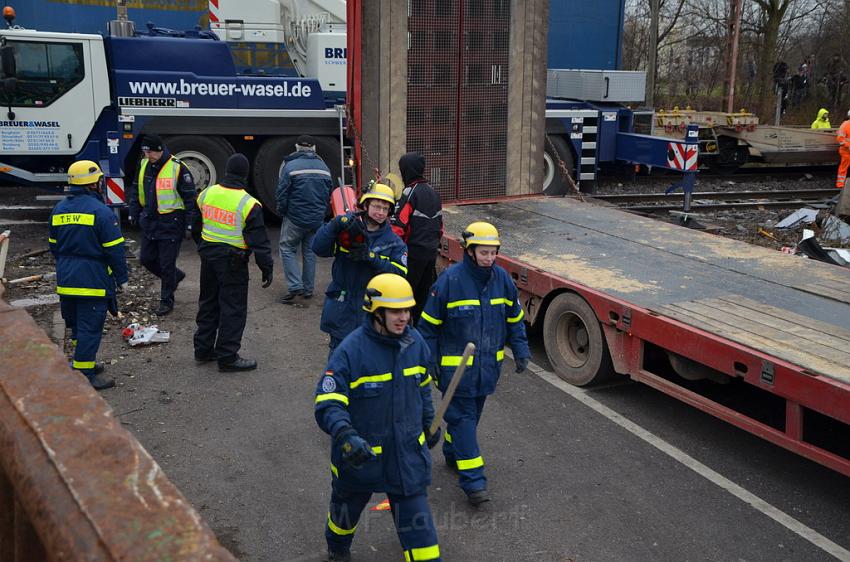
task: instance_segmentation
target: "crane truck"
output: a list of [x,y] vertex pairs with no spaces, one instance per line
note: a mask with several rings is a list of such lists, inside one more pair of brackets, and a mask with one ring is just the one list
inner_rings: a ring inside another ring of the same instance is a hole
[[[100,161],[108,180],[108,200],[113,205],[122,205],[137,170],[141,134],[161,134],[170,150],[189,167],[200,188],[220,179],[227,157],[237,150],[249,156],[252,164],[251,189],[269,209],[273,209],[277,176],[284,156],[293,150],[296,135],[307,133],[317,138],[318,152],[327,162],[339,162],[338,105],[345,102],[345,0],[280,0],[276,2],[235,2],[216,0],[209,3],[210,30],[177,31],[148,24],[145,30],[136,30],[124,2],[119,2],[118,19],[109,22],[107,34],[38,31],[17,26],[8,18],[8,28],[0,31],[3,55],[0,126],[0,182],[15,185],[62,186],[68,164],[80,158]],[[579,182],[593,182],[599,166],[614,156],[615,138],[604,126],[621,120],[607,120],[599,108],[573,103],[554,106],[546,123],[550,138],[543,164],[546,168],[544,187],[550,194],[562,191],[568,186],[557,170],[558,160],[563,161]],[[618,65],[623,0],[609,0],[583,12],[584,18],[598,21],[604,33],[597,37],[590,63],[606,69]],[[577,49],[550,48],[550,62],[561,67],[575,63]],[[571,2],[552,4],[551,25],[564,25]],[[257,54],[261,47],[279,55],[266,58],[278,75],[259,65]],[[66,8],[76,10],[96,9],[81,3]],[[87,18],[65,18],[79,23]],[[560,41],[576,41],[575,36]]]

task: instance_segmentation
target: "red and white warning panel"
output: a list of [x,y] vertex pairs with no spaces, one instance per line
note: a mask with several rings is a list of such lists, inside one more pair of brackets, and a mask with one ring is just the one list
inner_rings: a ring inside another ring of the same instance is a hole
[[696,171],[698,166],[698,156],[699,152],[697,144],[692,144],[674,143],[668,143],[667,160],[668,165],[671,169],[687,171]]
[[106,178],[107,203],[110,205],[121,205],[125,204],[126,200],[124,186],[124,178]]
[[209,21],[212,23],[216,23],[220,22],[219,4],[219,0],[209,0],[208,4],[209,14]]

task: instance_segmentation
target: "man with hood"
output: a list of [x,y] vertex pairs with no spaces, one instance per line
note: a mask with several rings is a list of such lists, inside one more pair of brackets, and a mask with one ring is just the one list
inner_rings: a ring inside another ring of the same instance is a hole
[[826,108],[821,108],[818,112],[816,120],[811,124],[811,129],[827,129],[831,128],[829,117],[829,112]]
[[331,436],[332,493],[325,531],[329,562],[346,562],[351,559],[350,548],[360,515],[374,492],[386,493],[406,561],[441,561],[434,522],[427,499],[427,487],[431,482],[431,461],[428,449],[440,442],[441,430],[432,435],[429,430],[435,414],[430,389],[432,378],[426,373],[430,360],[429,349],[419,332],[409,327],[411,309],[414,304],[412,289],[403,276],[380,273],[368,283],[361,305],[366,314],[360,326],[349,334],[331,354],[324,374],[318,382],[315,394],[315,418],[320,428]]
[[442,273],[433,285],[418,328],[429,345],[439,390],[445,394],[467,342],[475,343],[475,350],[445,414],[447,426],[443,449],[446,465],[458,472],[460,485],[473,507],[489,501],[483,458],[477,440],[477,428],[487,396],[495,392],[507,343],[512,349],[517,374],[523,372],[529,363],[530,353],[523,319],[524,312],[519,302],[517,289],[509,274],[495,262],[500,246],[499,233],[493,225],[485,222],[473,222],[462,233],[464,251],[463,261],[452,265]]
[[194,200],[196,195],[193,177],[186,166],[170,154],[160,138],[155,135],[146,135],[142,141],[141,149],[144,156],[139,165],[135,187],[127,191],[130,224],[139,224],[143,233],[139,257],[140,263],[161,280],[160,304],[155,313],[159,316],[169,314],[174,308],[174,293],[178,285],[185,277],[185,273],[177,267],[176,262],[187,227],[193,223]]
[[442,209],[440,196],[430,185],[424,177],[426,163],[423,154],[416,152],[403,154],[399,161],[399,168],[405,186],[392,219],[392,229],[408,245],[408,273],[407,278],[413,288],[416,304],[412,312],[412,324],[417,326],[419,318],[430,288],[435,278],[435,264],[443,229]]
[[195,220],[192,231],[201,259],[199,309],[196,317],[197,329],[194,336],[194,352],[197,363],[217,361],[219,370],[225,372],[254,370],[258,361],[240,357],[241,340],[246,322],[249,274],[248,265],[250,254],[254,252],[256,263],[262,273],[262,287],[266,288],[272,284],[274,262],[264,222],[262,204],[246,192],[249,167],[248,158],[237,152],[228,159],[224,177],[221,183],[206,188],[197,196]]
[[360,211],[337,216],[319,229],[313,241],[313,251],[320,257],[334,257],[332,268],[332,279],[327,289],[321,319],[321,330],[329,334],[330,338],[329,346],[331,351],[351,332],[361,324],[365,314],[361,308],[368,281],[377,274],[384,273],[407,274],[407,248],[403,241],[393,232],[387,220],[395,202],[393,189],[383,184],[373,184],[370,189],[361,196],[359,203]]
[[[293,304],[298,296],[308,299],[313,297],[316,261],[311,245],[317,230],[323,223],[327,210],[333,185],[332,176],[328,167],[316,152],[316,141],[312,136],[302,135],[295,142],[296,151],[285,158],[276,193],[277,211],[283,222],[280,232],[279,249],[289,291],[282,298],[283,304]],[[299,247],[302,254],[302,265],[296,260]]]

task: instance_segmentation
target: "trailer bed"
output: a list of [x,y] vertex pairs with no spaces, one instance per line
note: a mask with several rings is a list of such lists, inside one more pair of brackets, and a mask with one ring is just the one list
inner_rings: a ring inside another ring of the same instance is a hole
[[850,270],[629,214],[609,207],[559,198],[537,198],[448,207],[444,211],[445,229],[448,234],[460,233],[466,224],[485,219],[498,227],[502,238],[502,254],[524,265],[637,306],[655,315],[666,317],[800,367],[805,372],[829,378],[840,386],[850,383]]

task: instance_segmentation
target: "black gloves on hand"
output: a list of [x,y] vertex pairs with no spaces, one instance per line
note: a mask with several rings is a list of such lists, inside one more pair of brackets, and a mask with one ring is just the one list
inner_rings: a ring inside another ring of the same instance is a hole
[[349,254],[350,259],[357,261],[367,261],[371,258],[371,253],[368,246],[365,244],[361,244],[352,247]]
[[515,372],[520,373],[524,372],[527,368],[529,363],[529,358],[515,358],[515,362],[516,368]]
[[355,469],[357,469],[367,462],[375,458],[376,456],[371,447],[353,428],[349,427],[339,432],[335,440],[341,448],[342,452],[342,459]]
[[427,445],[429,449],[433,449],[439,442],[442,435],[442,428],[438,427],[436,433],[432,435],[430,432],[430,424],[424,428],[424,432]]
[[273,268],[269,267],[261,267],[262,279],[262,288],[267,288],[272,284],[273,278]]

